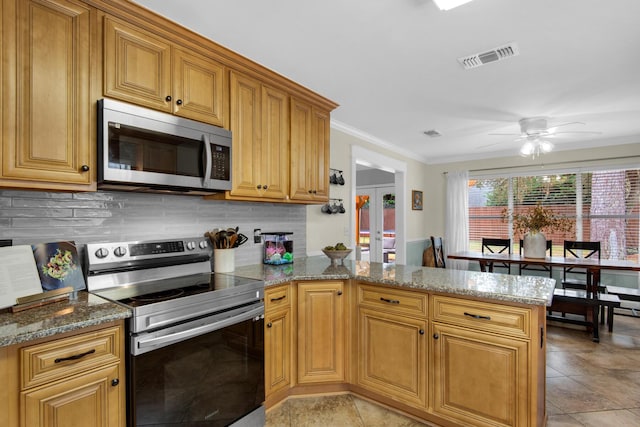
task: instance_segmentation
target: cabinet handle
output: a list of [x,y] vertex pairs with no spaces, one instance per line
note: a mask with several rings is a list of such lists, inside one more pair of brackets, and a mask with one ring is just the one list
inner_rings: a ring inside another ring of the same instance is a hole
[[119,384],[119,380],[120,379],[116,378],[112,380],[111,383],[112,386],[117,386]]
[[439,339],[439,336],[436,332],[433,336],[434,339]]
[[425,333],[426,332],[422,329],[420,329],[419,332],[420,335],[424,335]]
[[258,184],[257,187],[257,189],[262,189],[262,185]]
[[180,99],[179,98],[176,102],[177,105],[182,105],[183,101]]
[[76,360],[80,359],[88,355],[95,353],[96,351],[97,350],[93,349],[86,352],[62,358],[56,358],[53,363],[60,363],[65,361]]
[[275,298],[271,298],[270,301],[273,302],[282,300],[286,298],[286,295],[283,295],[283,296]]
[[267,327],[270,328],[272,327],[272,323],[270,321],[268,324],[267,322]]
[[387,299],[383,297],[380,297],[380,300],[388,303],[395,304],[400,304],[400,302],[399,300],[395,300]]
[[477,319],[490,320],[491,320],[491,317],[489,316],[485,316],[473,314],[466,312],[464,312],[464,315],[467,316]]
[[342,290],[338,290],[337,293],[338,296],[340,296],[344,293],[343,292]]
[[263,187],[264,190],[267,190],[268,188],[267,184],[266,186],[265,184]]
[[168,97],[167,95],[165,99],[167,102],[171,102],[172,98],[169,94]]
[[310,189],[309,191],[308,189],[308,193],[311,194],[314,192]]
[[317,194],[317,190],[313,190],[312,192],[313,194]]
[[81,167],[81,171],[86,172],[90,170],[89,166],[87,165],[82,165]]

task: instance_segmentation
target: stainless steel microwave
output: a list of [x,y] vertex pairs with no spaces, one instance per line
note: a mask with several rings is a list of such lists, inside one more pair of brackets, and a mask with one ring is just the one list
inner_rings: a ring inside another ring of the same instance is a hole
[[232,165],[232,137],[230,131],[211,125],[109,99],[98,100],[98,188],[135,191],[174,192],[185,194],[207,194],[231,189]]

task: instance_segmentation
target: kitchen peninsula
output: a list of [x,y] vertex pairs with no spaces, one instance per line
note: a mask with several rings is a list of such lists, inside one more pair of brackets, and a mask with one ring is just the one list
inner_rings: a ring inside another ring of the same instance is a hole
[[[552,279],[352,261],[334,267],[326,257],[307,257],[282,266],[260,265],[237,267],[232,275],[265,280],[265,327],[264,332],[266,405],[269,409],[292,395],[351,392],[374,400],[419,418],[444,426],[475,425],[543,426],[545,422],[545,311],[551,300],[555,283]],[[80,300],[56,304],[31,311],[29,324],[21,325],[14,319],[27,319],[25,315],[0,314],[0,377],[7,386],[0,393],[9,425],[18,425],[17,418],[31,414],[29,408],[67,383],[59,380],[63,374],[50,357],[61,349],[80,350],[89,343],[100,350],[87,356],[82,369],[70,373],[78,381],[92,375],[90,383],[102,383],[95,393],[106,393],[112,425],[124,425],[115,421],[122,416],[124,400],[113,381],[123,377],[121,320],[129,313],[116,304],[102,302],[98,297],[81,292]],[[25,408],[19,409],[18,395],[25,395]],[[29,360],[42,360],[44,365],[31,364]],[[73,321],[74,312],[85,320]],[[63,319],[69,319],[70,325],[62,325]]]
[[284,266],[257,265],[236,268],[234,275],[265,280],[265,361],[266,405],[268,409],[290,396],[316,393],[353,392],[439,425],[512,426],[542,426],[546,422],[545,399],[545,352],[546,334],[545,311],[553,298],[554,279],[352,261],[345,261],[344,265],[332,266],[326,257],[309,257]]

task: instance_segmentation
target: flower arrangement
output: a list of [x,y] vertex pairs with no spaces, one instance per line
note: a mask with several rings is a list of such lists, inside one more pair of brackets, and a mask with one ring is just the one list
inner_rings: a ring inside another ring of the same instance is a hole
[[553,210],[544,207],[539,203],[534,207],[522,213],[510,215],[507,209],[503,210],[503,220],[507,222],[510,216],[512,218],[514,231],[518,234],[524,235],[528,232],[538,233],[544,230],[549,232],[560,231],[566,232],[571,231],[573,227],[573,223],[569,218],[557,215]]

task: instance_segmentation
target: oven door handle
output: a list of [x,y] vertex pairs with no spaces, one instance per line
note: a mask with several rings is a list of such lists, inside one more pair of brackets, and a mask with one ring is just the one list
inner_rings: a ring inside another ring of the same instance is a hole
[[169,334],[146,339],[143,337],[134,338],[133,354],[136,355],[150,351],[154,349],[163,347],[214,331],[248,320],[264,315],[264,305],[230,316],[221,320],[213,318],[211,322],[200,326]]

